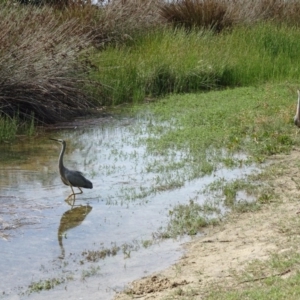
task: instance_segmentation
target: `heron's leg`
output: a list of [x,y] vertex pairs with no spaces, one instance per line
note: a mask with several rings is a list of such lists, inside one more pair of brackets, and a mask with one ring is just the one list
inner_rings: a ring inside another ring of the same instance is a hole
[[75,199],[75,195],[72,185],[68,185],[71,187],[72,193],[66,198],[68,199],[72,196],[74,196]]
[[69,195],[66,200],[70,198],[72,196],[74,196],[73,204],[72,207],[74,205],[75,201],[75,195],[78,194],[82,194],[83,192],[80,187],[77,188],[81,191],[79,193],[75,193],[73,189],[73,187],[71,184],[70,186],[72,190],[72,194]]
[[[72,185],[68,185],[71,187],[72,192],[73,193],[69,195],[65,201],[71,206],[71,209],[74,207],[75,201],[76,200],[74,191]],[[69,202],[69,199],[71,196],[74,196],[73,199],[72,205],[70,200]]]
[[78,194],[82,194],[83,192],[81,188],[80,187],[76,187],[81,191],[77,193],[72,192],[74,193],[74,195]]

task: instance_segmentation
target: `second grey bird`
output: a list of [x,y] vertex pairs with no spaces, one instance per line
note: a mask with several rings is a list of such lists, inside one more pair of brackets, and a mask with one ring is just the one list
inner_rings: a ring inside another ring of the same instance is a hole
[[299,127],[300,127],[300,91],[298,90],[297,89],[298,96],[298,100],[297,105],[296,114],[294,118],[294,124]]
[[[85,178],[81,172],[67,169],[63,164],[63,158],[66,147],[66,143],[64,140],[58,139],[50,139],[58,142],[62,144],[62,148],[59,157],[58,166],[59,164],[59,171],[61,178],[62,182],[66,185],[70,186],[73,193],[69,195],[67,199],[72,196],[83,193],[81,189],[82,188],[87,188],[91,189],[93,188],[93,184],[89,180]],[[80,191],[79,193],[74,193],[73,187],[77,187]]]

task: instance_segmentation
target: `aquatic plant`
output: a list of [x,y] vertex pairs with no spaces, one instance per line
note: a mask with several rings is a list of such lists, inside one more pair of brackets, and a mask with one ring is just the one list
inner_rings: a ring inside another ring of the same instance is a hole
[[18,123],[16,118],[11,118],[8,116],[4,116],[0,118],[0,141],[8,140],[15,136],[17,132],[18,128]]

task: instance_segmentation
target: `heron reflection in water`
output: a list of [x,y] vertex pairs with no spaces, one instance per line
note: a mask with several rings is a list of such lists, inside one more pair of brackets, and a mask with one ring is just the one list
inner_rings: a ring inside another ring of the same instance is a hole
[[61,255],[59,258],[63,259],[65,256],[65,250],[63,244],[63,237],[67,231],[80,225],[93,208],[89,205],[85,205],[87,206],[81,206],[73,207],[69,210],[64,213],[61,218],[60,223],[58,230],[58,242],[61,249]]
[[[68,199],[72,196],[74,196],[74,203],[75,201],[75,195],[77,194],[81,194],[83,193],[81,189],[82,188],[87,188],[91,189],[93,188],[93,184],[89,180],[85,178],[81,172],[73,170],[70,170],[63,165],[63,158],[66,147],[66,143],[64,140],[60,139],[50,139],[59,142],[62,146],[61,152],[60,153],[58,162],[59,170],[62,182],[66,185],[71,187],[72,193],[66,198]],[[80,191],[79,193],[74,193],[73,187],[77,187]]]

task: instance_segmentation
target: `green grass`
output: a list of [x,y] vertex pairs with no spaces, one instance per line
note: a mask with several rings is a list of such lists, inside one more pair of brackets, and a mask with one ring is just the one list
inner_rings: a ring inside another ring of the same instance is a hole
[[203,53],[201,46],[203,42],[210,43],[215,39],[210,32],[202,32],[196,31],[188,34],[183,30],[160,29],[139,37],[136,41],[118,48],[114,47],[109,47],[104,51],[96,53],[93,59],[95,65],[99,65],[99,71],[93,74],[93,79],[98,80],[106,86],[106,97],[111,103],[116,104],[124,102],[136,102],[144,100],[145,96],[155,97],[172,92],[185,92],[211,88],[216,85],[216,67],[217,63],[212,64],[204,58],[209,51],[207,47]]
[[[260,299],[264,300],[271,299],[299,299],[300,293],[299,283],[300,277],[300,273],[298,269],[299,259],[299,253],[293,250],[291,251],[286,251],[281,254],[275,254],[271,255],[271,258],[265,261],[255,260],[248,264],[242,273],[234,275],[239,283],[238,288],[228,286],[228,288],[221,287],[212,289],[206,299],[222,299],[226,300],[243,299],[251,299],[256,300]],[[288,278],[281,278],[285,275]]]
[[9,140],[13,138],[16,135],[18,127],[18,123],[16,118],[11,118],[6,116],[2,116],[1,118],[0,116],[0,142],[5,140]]
[[[169,220],[168,225],[157,235],[162,238],[174,238],[183,235],[195,235],[203,230],[204,227],[218,225],[224,217],[224,212],[229,210],[239,214],[249,212],[254,212],[260,209],[263,204],[267,204],[276,199],[276,195],[267,184],[261,184],[261,180],[262,176],[268,176],[270,170],[266,169],[259,177],[253,175],[246,178],[228,181],[224,178],[215,181],[211,184],[207,186],[204,190],[198,191],[198,194],[202,194],[206,197],[205,202],[201,205],[197,203],[198,199],[197,194],[194,199],[190,199],[189,203],[176,205],[169,211]],[[239,194],[240,191],[244,194]]]
[[[146,130],[141,126],[136,126],[137,136],[142,136],[139,143],[147,146],[148,155],[160,158],[161,164],[156,160],[145,160],[145,171],[160,172],[154,190],[171,189],[171,182],[177,182],[178,186],[184,186],[187,182],[200,178],[221,168],[235,168],[247,164],[264,162],[268,158],[274,154],[287,153],[295,146],[299,145],[298,131],[292,121],[293,114],[296,104],[296,95],[291,92],[293,85],[277,84],[267,84],[257,87],[244,87],[204,93],[179,95],[171,95],[147,106],[147,110],[142,106],[137,106],[132,109],[134,113],[139,112],[139,118],[146,123]],[[225,180],[216,184],[210,191],[217,192],[213,198],[213,202],[218,201],[219,205],[236,212],[241,213],[259,210],[261,205],[276,201],[276,196],[267,184],[262,185],[262,174],[229,182]],[[196,202],[192,204],[175,206],[169,214],[170,219],[167,227],[161,236],[166,237],[171,237],[183,234],[195,234],[212,221],[211,216],[200,206]],[[246,159],[242,157],[236,154],[248,155]],[[239,199],[239,192],[246,194]],[[216,211],[214,217],[220,215]]]
[[252,288],[247,288],[242,290],[236,291],[227,292],[213,293],[205,299],[216,299],[237,300],[241,299],[266,300],[278,300],[287,299],[294,300],[299,299],[300,295],[300,286],[299,288],[300,272],[293,276],[286,279],[281,278],[276,276],[265,280],[265,284],[263,287],[259,286],[256,286]]
[[183,29],[174,30],[169,28],[159,29],[148,33],[118,47],[109,47],[103,51],[95,53],[91,60],[99,69],[91,74],[92,78],[101,82],[104,86],[104,95],[101,99],[102,103],[108,103],[117,104],[125,102],[141,102],[147,97],[153,98],[170,93],[179,93],[200,91],[213,89],[224,86],[236,87],[245,86],[290,80],[294,81],[299,79],[300,58],[298,54],[300,50],[299,42],[300,34],[299,29],[282,25],[281,26],[271,23],[261,23],[251,26],[238,26],[229,31],[216,35],[209,31],[193,30],[187,32]]
[[207,216],[214,214],[217,209],[211,206],[200,205],[191,200],[188,204],[182,204],[176,205],[173,209],[169,211],[169,215],[170,219],[167,228],[157,235],[163,238],[175,238],[178,236],[186,234],[189,235],[195,235],[205,227],[218,224],[220,220]]
[[32,136],[35,134],[36,130],[34,122],[34,115],[32,115],[30,119],[26,121],[22,121],[16,116],[12,118],[4,115],[0,117],[0,142],[13,140],[17,134],[27,135],[28,136]]
[[[205,174],[209,174],[219,166],[223,165],[230,168],[228,161],[236,161],[233,165],[246,163],[237,157],[233,157],[235,153],[248,154],[248,162],[262,162],[271,155],[279,153],[288,153],[294,145],[300,145],[297,136],[297,131],[292,122],[293,112],[296,104],[296,96],[284,85],[267,85],[257,87],[246,87],[206,93],[178,95],[172,95],[162,99],[157,103],[148,105],[149,110],[145,113],[143,108],[140,117],[148,120],[148,136],[144,138],[150,154],[168,156],[168,163],[165,172],[175,171],[182,168],[186,168],[185,181],[200,177]],[[183,164],[176,163],[176,154],[181,153],[181,160]],[[150,170],[157,168],[155,161],[146,167]],[[151,119],[151,112],[155,117],[156,123]]]
[[[299,29],[283,25],[280,26],[273,23],[262,23],[257,25],[249,27],[235,27],[231,33],[222,35],[219,39],[216,47],[220,49],[218,54],[222,56],[222,60],[225,65],[223,76],[221,80],[221,84],[227,84],[233,86],[241,86],[262,83],[269,81],[276,81],[296,79],[299,77],[299,67],[300,60],[298,55],[300,47],[297,41],[300,37]],[[218,53],[212,53],[215,55]]]

